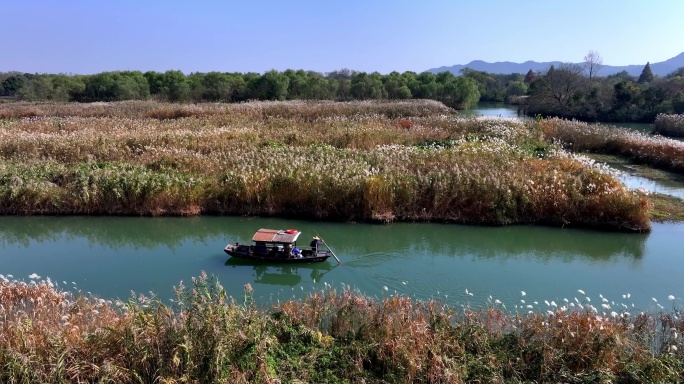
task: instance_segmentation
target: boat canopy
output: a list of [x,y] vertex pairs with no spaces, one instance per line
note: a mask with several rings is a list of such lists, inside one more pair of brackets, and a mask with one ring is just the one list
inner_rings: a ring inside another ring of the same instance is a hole
[[255,242],[280,243],[294,243],[302,232],[292,229],[285,230],[281,230],[267,229],[262,228],[257,231],[254,235],[252,239]]

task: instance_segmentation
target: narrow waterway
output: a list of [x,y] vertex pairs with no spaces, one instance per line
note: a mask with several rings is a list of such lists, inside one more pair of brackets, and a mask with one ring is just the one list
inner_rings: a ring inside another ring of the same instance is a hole
[[[546,308],[545,300],[559,304],[565,300],[588,302],[577,290],[585,291],[592,303],[601,302],[600,294],[617,305],[646,310],[657,308],[657,304],[669,305],[667,296],[684,297],[684,282],[680,277],[684,264],[681,247],[684,225],[656,224],[650,234],[605,233],[596,231],[528,226],[488,227],[421,223],[382,225],[313,222],[258,218],[224,217],[167,218],[83,217],[0,217],[0,272],[4,278],[30,281],[29,275],[36,274],[65,288],[108,298],[128,298],[132,292],[143,293],[153,292],[165,301],[172,297],[172,287],[183,281],[186,285],[203,271],[218,278],[232,296],[242,298],[244,284],[252,284],[257,299],[260,303],[297,297],[314,290],[347,286],[369,295],[380,297],[396,293],[422,299],[437,298],[453,305],[487,306],[489,296],[513,309],[518,305],[532,305],[535,310]],[[332,258],[325,262],[298,266],[256,265],[229,258],[222,250],[227,242],[250,242],[253,232],[260,228],[296,228],[303,231],[303,245],[317,230],[343,261],[339,266]]]

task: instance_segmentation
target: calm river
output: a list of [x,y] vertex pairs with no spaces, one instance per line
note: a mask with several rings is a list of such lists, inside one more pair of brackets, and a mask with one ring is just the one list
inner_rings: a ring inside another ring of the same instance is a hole
[[[683,248],[684,224],[654,224],[651,234],[625,234],[573,229],[526,226],[490,227],[418,223],[400,223],[381,225],[298,221],[277,219],[232,217],[156,218],[124,217],[24,217],[0,216],[0,279],[31,281],[30,275],[40,275],[35,280],[49,278],[62,288],[109,298],[127,299],[133,292],[146,294],[153,292],[164,301],[172,298],[173,287],[182,281],[187,285],[203,271],[218,278],[232,296],[241,300],[244,284],[251,283],[259,303],[300,297],[313,290],[350,287],[368,295],[382,297],[396,293],[422,299],[435,298],[453,305],[482,306],[499,299],[509,309],[531,305],[534,310],[550,309],[544,301],[561,306],[576,299],[601,307],[603,296],[612,309],[657,310],[659,304],[667,308],[684,306],[684,253]],[[305,246],[317,231],[344,262],[339,266],[332,258],[325,262],[299,266],[253,265],[231,259],[222,251],[227,242],[248,242],[258,228],[300,229],[303,233],[299,244]],[[636,177],[627,168],[622,180],[627,184],[684,197],[684,183],[660,184]],[[516,110],[500,105],[489,105],[472,113],[515,118]],[[668,300],[669,294],[676,297],[674,303]],[[586,291],[587,299],[578,290]]]
[[[245,283],[252,284],[258,301],[281,300],[330,286],[339,289],[347,285],[369,295],[380,297],[396,293],[422,298],[438,298],[453,305],[468,303],[472,306],[486,305],[490,295],[512,308],[522,299],[535,307],[546,309],[545,301],[584,300],[577,289],[584,290],[593,303],[601,304],[600,294],[612,301],[645,310],[657,308],[652,298],[669,307],[668,296],[684,297],[684,281],[680,278],[684,265],[684,255],[681,248],[684,225],[656,224],[651,234],[627,234],[528,226],[489,227],[420,223],[398,223],[387,225],[309,222],[277,219],[230,217],[161,218],[119,217],[0,217],[0,271],[4,276],[27,281],[34,273],[70,290],[78,290],[107,298],[129,298],[131,291],[146,293],[152,291],[165,300],[172,297],[172,287],[182,281],[186,283],[203,271],[218,278],[232,296],[240,299]],[[287,266],[252,265],[229,258],[222,250],[227,242],[249,242],[254,231],[261,228],[296,228],[304,232],[299,245],[306,245],[317,230],[344,263],[339,266],[332,258],[325,262],[293,267]]]

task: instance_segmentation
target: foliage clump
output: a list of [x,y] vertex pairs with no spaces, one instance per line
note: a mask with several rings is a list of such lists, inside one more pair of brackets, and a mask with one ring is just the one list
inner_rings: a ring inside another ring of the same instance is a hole
[[588,152],[618,155],[638,163],[647,165],[678,173],[684,173],[684,142],[642,133],[635,131],[602,124],[591,124],[554,118],[543,120],[541,123],[544,134],[547,140],[560,142],[565,147],[576,152]]
[[662,135],[667,136],[680,137],[684,137],[684,114],[660,114],[655,118],[654,124],[653,133]]
[[580,301],[544,312],[507,312],[498,300],[483,309],[455,309],[434,301],[417,301],[407,297],[391,296],[380,299],[363,296],[350,290],[313,292],[302,300],[292,300],[260,308],[253,303],[253,288],[247,284],[239,301],[230,297],[216,280],[203,274],[187,288],[181,282],[171,307],[152,297],[133,294],[127,302],[115,302],[59,290],[49,279],[40,282],[0,281],[0,343],[0,379],[4,382],[230,382],[234,383],[319,382],[413,383],[418,382],[676,382],[684,373],[684,323],[677,307],[670,312],[633,314],[615,312],[605,301],[601,310]]

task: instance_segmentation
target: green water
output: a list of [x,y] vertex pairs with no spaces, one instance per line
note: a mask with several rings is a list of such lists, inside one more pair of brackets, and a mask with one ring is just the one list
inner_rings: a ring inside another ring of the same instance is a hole
[[[154,292],[165,301],[172,297],[172,287],[183,281],[186,285],[203,271],[218,278],[232,296],[241,299],[245,283],[251,283],[257,300],[262,303],[302,296],[312,290],[348,286],[369,295],[381,297],[397,293],[423,299],[437,298],[453,305],[485,306],[490,295],[513,310],[521,298],[541,311],[545,309],[544,299],[561,304],[564,298],[584,300],[577,289],[585,290],[593,305],[601,306],[600,294],[612,301],[642,310],[658,309],[652,298],[669,308],[668,294],[684,299],[684,281],[680,278],[684,265],[684,253],[681,249],[684,225],[656,224],[651,234],[627,234],[528,226],[487,227],[421,223],[397,223],[389,225],[322,223],[276,219],[229,217],[162,218],[86,217],[0,217],[0,272],[5,278],[28,281],[32,273],[49,278],[63,288],[91,293],[104,298],[128,298],[132,293]],[[256,265],[231,259],[221,251],[227,242],[248,242],[256,229],[261,228],[296,228],[302,231],[303,244],[317,231],[345,264],[339,266],[332,258],[325,262],[298,266]],[[628,292],[631,299],[622,299]]]
[[480,115],[485,116],[490,116],[510,118],[517,117],[524,117],[524,115],[518,115],[518,107],[513,105],[503,103],[489,102],[479,102],[475,108],[458,112],[462,114],[468,116],[476,116]]

